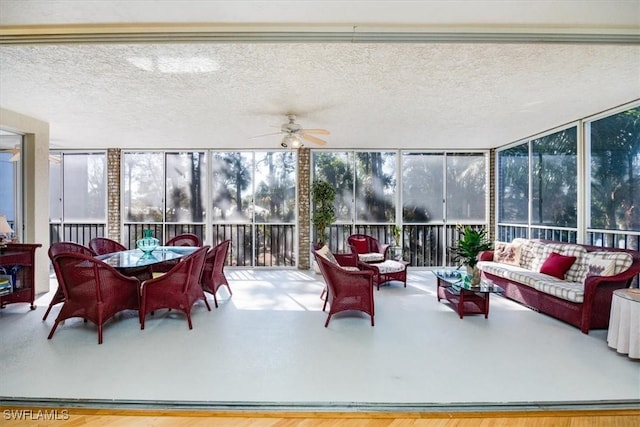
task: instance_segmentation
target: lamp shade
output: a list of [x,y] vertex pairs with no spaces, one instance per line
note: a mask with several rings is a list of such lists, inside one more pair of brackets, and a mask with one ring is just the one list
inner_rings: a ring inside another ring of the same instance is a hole
[[4,234],[6,235],[10,234],[14,232],[8,222],[5,215],[0,215],[0,234]]

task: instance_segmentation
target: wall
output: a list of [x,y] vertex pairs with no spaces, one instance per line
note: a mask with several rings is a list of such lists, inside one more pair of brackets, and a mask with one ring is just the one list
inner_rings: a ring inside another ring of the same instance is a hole
[[0,127],[7,130],[24,135],[23,166],[24,181],[23,186],[23,206],[25,231],[23,243],[39,243],[43,246],[36,251],[36,294],[49,291],[49,261],[47,252],[49,247],[49,123],[8,110],[0,108]]

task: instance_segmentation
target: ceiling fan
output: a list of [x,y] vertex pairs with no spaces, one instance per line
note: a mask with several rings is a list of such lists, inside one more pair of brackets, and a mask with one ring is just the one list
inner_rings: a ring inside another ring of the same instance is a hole
[[281,124],[280,131],[257,136],[253,138],[259,137],[282,134],[284,135],[280,145],[285,148],[289,147],[294,148],[304,147],[303,140],[319,145],[325,145],[326,141],[315,136],[313,134],[326,135],[330,135],[329,131],[325,129],[306,129],[296,122],[296,114],[287,114],[288,123]]

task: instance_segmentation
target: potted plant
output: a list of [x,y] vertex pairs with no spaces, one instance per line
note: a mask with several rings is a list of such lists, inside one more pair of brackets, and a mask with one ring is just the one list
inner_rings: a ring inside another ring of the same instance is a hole
[[483,251],[492,249],[492,245],[487,236],[487,231],[483,228],[475,229],[468,225],[463,226],[458,226],[459,238],[456,246],[448,248],[453,260],[459,262],[467,267],[467,271],[472,277],[472,284],[477,285],[480,279],[479,273],[476,267],[478,260],[478,255]]
[[401,246],[401,242],[402,228],[401,226],[394,225],[392,228],[392,232],[395,246]]
[[317,247],[321,247],[327,240],[327,229],[336,219],[334,202],[336,194],[335,188],[328,181],[322,180],[315,180],[311,188],[312,195],[313,211],[311,219],[315,229],[315,241]]
[[402,226],[394,225],[391,230],[393,238],[393,242],[389,249],[389,256],[394,260],[402,260],[402,245],[401,241],[402,237]]

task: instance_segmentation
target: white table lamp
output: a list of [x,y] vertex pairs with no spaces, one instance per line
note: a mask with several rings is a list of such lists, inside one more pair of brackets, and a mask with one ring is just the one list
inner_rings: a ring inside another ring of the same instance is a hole
[[11,237],[11,236],[14,232],[14,231],[9,224],[7,220],[5,215],[0,215],[0,243],[7,241],[10,241]]

